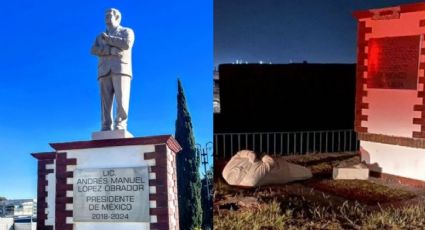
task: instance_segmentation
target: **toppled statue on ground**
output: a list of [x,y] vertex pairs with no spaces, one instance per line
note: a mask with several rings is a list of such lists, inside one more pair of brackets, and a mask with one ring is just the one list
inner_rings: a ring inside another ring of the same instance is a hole
[[231,185],[251,187],[274,184],[283,184],[294,181],[308,179],[312,177],[310,169],[302,166],[290,163],[281,158],[273,158],[268,155],[264,155],[260,160],[253,151],[247,150],[242,150],[232,157],[223,170],[222,174],[227,183]]

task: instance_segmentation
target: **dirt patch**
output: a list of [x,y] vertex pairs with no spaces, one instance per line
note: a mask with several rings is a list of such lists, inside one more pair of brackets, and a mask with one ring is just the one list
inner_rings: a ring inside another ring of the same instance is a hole
[[393,202],[410,199],[416,196],[415,194],[409,191],[404,190],[396,188],[392,188],[384,185],[365,180],[322,180],[310,183],[309,182],[309,186],[321,191],[345,198],[345,199],[355,201],[366,204],[371,205],[376,205],[379,203]]

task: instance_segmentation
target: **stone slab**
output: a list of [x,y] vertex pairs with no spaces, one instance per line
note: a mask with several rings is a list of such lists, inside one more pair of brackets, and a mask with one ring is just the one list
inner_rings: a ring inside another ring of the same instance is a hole
[[113,130],[111,131],[101,131],[92,133],[92,140],[96,140],[111,139],[131,138],[135,137],[131,134],[131,133],[126,130]]
[[333,179],[336,180],[355,180],[353,179],[362,180],[368,180],[369,176],[369,169],[367,168],[333,168]]
[[149,222],[150,217],[149,212],[149,189],[148,166],[142,167],[106,168],[75,169],[74,173],[73,194],[73,222]]

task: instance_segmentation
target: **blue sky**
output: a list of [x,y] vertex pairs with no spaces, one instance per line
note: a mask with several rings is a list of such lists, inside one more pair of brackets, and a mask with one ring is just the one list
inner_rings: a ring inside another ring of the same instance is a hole
[[133,0],[111,1],[3,1],[0,39],[2,58],[0,62],[1,75],[0,98],[0,195],[11,199],[36,197],[37,162],[29,153],[35,152],[52,151],[48,143],[89,140],[92,132],[100,130],[100,100],[96,76],[97,70],[97,58],[89,52],[96,35],[105,30],[104,19],[104,10],[112,6],[120,10],[123,16],[121,24],[132,28],[135,33],[135,43],[133,49],[133,76],[131,92],[128,130],[136,136],[146,136],[164,134],[174,134],[174,126],[176,115],[177,76],[182,80],[193,123],[196,141],[203,145],[212,139],[212,73],[213,69],[212,38],[212,0],[178,0],[140,1]]

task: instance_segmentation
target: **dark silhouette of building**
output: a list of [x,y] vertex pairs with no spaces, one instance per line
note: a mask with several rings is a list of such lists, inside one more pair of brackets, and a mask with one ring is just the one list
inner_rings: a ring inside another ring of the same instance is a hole
[[355,64],[313,64],[304,63],[300,64],[223,64],[219,66],[220,104],[221,112],[214,114],[214,133],[242,132],[268,132],[318,130],[353,129],[354,124],[355,80]]

